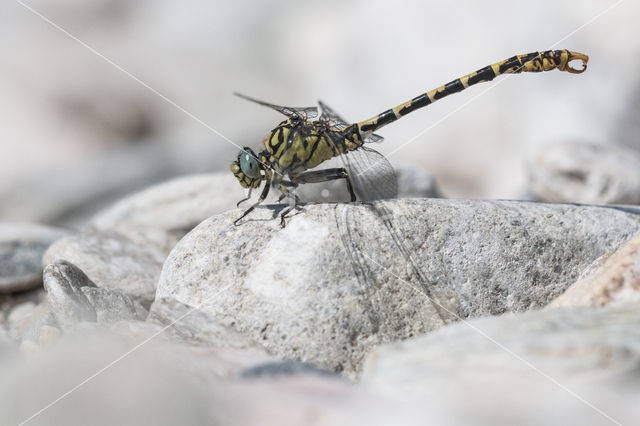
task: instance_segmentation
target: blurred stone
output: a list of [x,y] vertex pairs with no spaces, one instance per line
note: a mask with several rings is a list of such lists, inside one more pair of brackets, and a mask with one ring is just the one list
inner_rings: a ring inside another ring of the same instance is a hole
[[51,326],[47,325],[43,325],[39,331],[39,335],[38,342],[41,347],[47,348],[53,346],[60,338],[61,334],[60,330],[56,327]]
[[167,254],[179,239],[199,223],[212,215],[234,208],[238,199],[230,195],[236,191],[241,196],[240,187],[231,173],[215,173],[180,177],[151,187],[124,199],[96,215],[90,222],[89,226],[102,231],[115,230],[141,244],[149,244]]
[[80,289],[96,313],[96,321],[101,324],[109,325],[122,320],[142,320],[146,317],[144,308],[118,290],[106,288],[100,288],[89,286],[85,286]]
[[36,305],[32,302],[26,302],[14,307],[7,319],[7,323],[8,333],[10,337],[18,341],[23,340],[29,336],[32,329],[47,322],[48,306],[44,303]]
[[109,330],[119,335],[124,336],[130,339],[139,341],[143,340],[152,339],[156,341],[170,341],[168,334],[160,325],[149,322],[134,320],[121,320],[114,323],[109,327]]
[[68,233],[64,230],[31,223],[22,223],[0,222],[0,293],[21,291],[37,287],[42,284],[42,271],[41,260],[43,254],[50,244]]
[[13,293],[0,293],[0,312],[4,312],[5,316],[16,306],[23,303],[31,302],[37,305],[46,300],[46,293],[43,287],[41,286],[35,289]]
[[158,148],[152,144],[122,150],[122,152],[103,152],[99,158],[79,162],[72,167],[66,167],[59,170],[48,170],[40,174],[36,173],[20,182],[6,188],[0,187],[0,218],[8,220],[27,220],[73,227],[83,224],[97,210],[113,202],[127,193],[145,186],[170,173],[172,169],[167,158],[163,158]]
[[407,164],[395,165],[398,182],[398,198],[441,198],[442,196],[434,178],[427,170]]
[[[640,229],[640,215],[612,208],[515,202],[405,199],[381,202],[377,205],[388,212],[393,227],[391,232],[369,206],[360,204],[329,204],[307,205],[281,229],[270,208],[259,208],[237,227],[232,224],[238,213],[232,211],[215,216],[201,223],[178,243],[165,262],[158,286],[157,297],[174,299],[198,308],[221,323],[251,337],[282,358],[299,360],[353,376],[358,370],[364,353],[375,345],[426,333],[459,316],[464,318],[542,307],[565,290],[587,266],[604,253],[616,248]],[[428,290],[434,301],[424,295]]]
[[20,353],[27,357],[32,357],[38,354],[42,351],[41,350],[40,346],[35,342],[31,340],[25,340],[20,343],[19,347]]
[[58,328],[58,324],[53,314],[49,309],[48,305],[45,303],[36,311],[40,311],[36,316],[34,314],[35,320],[31,321],[29,327],[15,338],[23,341],[28,340],[38,343],[40,342],[41,334],[42,330],[46,327]]
[[200,346],[182,343],[173,343],[166,348],[171,351],[171,358],[179,364],[179,368],[187,375],[195,377],[204,384],[216,386],[222,381],[226,384],[238,380],[242,372],[254,366],[270,362],[276,362],[277,358],[268,354],[263,350],[247,349],[239,349],[227,347]]
[[534,199],[553,202],[572,202],[594,204],[640,204],[640,152],[626,147],[605,145],[595,145],[583,143],[562,143],[544,147],[528,165],[528,190]]
[[425,424],[425,418],[429,419],[429,424],[448,424],[442,414],[426,400],[421,407],[428,406],[427,413],[417,411],[412,407],[382,398],[344,381],[333,377],[306,374],[301,375],[274,377],[262,377],[230,384],[222,388],[218,387],[214,388],[211,398],[215,405],[214,416],[216,423],[231,426],[253,425],[270,426],[294,426],[303,425],[326,426],[351,425],[381,426],[386,425],[416,426]]
[[155,288],[165,255],[152,247],[139,244],[116,232],[88,230],[88,231],[61,239],[51,246],[45,253],[42,261],[44,265],[51,264],[57,260],[62,259],[72,263],[82,270],[97,287],[116,289],[149,307],[155,296]]
[[599,266],[588,275],[580,279],[570,287],[561,295],[549,304],[549,307],[610,306],[623,306],[636,307],[640,306],[640,233],[612,253],[607,254]]
[[627,92],[625,97],[622,101],[627,103],[614,126],[615,132],[615,141],[634,149],[640,150],[640,121],[637,119],[640,114],[640,84],[635,80],[632,90]]
[[[23,342],[22,352],[37,351],[40,355],[26,361],[21,358],[0,363],[0,399],[2,406],[12,408],[0,410],[0,425],[16,425],[27,420],[29,425],[65,425],[90,423],[94,425],[138,425],[142,424],[165,425],[211,425],[210,402],[203,390],[192,377],[185,376],[179,369],[179,362],[174,358],[170,360],[163,352],[171,350],[166,346],[154,346],[152,342],[134,350],[134,345],[113,337],[94,337],[79,339],[63,338],[52,348],[42,352],[32,341]],[[50,402],[57,400],[62,395],[66,396],[49,407]],[[78,386],[78,391],[68,392]]]
[[540,370],[562,382],[566,380],[604,380],[638,379],[636,367],[640,359],[640,310],[625,308],[612,309],[575,308],[569,309],[539,310],[521,314],[506,314],[496,317],[477,319],[444,327],[428,335],[374,348],[366,358],[360,381],[383,392],[401,395],[410,390],[414,397],[436,394],[447,381],[455,381],[464,378],[481,378],[492,381],[503,375],[537,376]]
[[36,309],[36,305],[32,302],[26,302],[15,306],[11,311],[7,319],[8,325],[10,328],[14,328],[31,316]]
[[64,260],[57,260],[56,262],[48,265],[44,271],[44,285],[47,292],[48,303],[50,308],[61,327],[68,328],[80,322],[87,321],[92,322],[96,322],[96,312],[83,292],[81,291],[82,287],[95,287],[95,284],[76,266]]
[[303,375],[312,374],[310,375],[333,376],[338,376],[335,372],[321,368],[312,364],[291,360],[285,360],[281,361],[271,362],[254,366],[245,370],[240,374],[244,378],[279,377],[284,376]]

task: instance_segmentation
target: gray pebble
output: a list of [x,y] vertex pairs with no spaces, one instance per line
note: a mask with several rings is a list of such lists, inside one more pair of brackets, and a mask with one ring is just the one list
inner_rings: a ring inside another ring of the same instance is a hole
[[280,376],[305,375],[309,374],[325,376],[338,376],[335,372],[322,368],[310,363],[306,363],[292,360],[283,360],[261,364],[244,370],[240,375],[244,378],[276,377]]
[[21,291],[38,287],[42,284],[42,268],[41,261],[43,253],[54,242],[68,233],[60,229],[29,223],[0,222],[0,293]]
[[72,263],[82,270],[96,286],[103,288],[112,288],[120,291],[148,307],[155,297],[155,288],[165,255],[153,248],[136,243],[125,236],[115,232],[89,231],[64,238],[53,244],[45,253],[42,262],[46,265],[62,259]]
[[141,306],[137,309],[132,299],[117,290],[105,288],[100,288],[87,286],[80,289],[95,311],[97,322],[105,325],[109,325],[121,320],[143,320],[145,317],[138,317],[138,309],[143,309],[139,312],[144,312],[144,308]]
[[47,292],[47,298],[50,308],[61,327],[66,328],[73,326],[79,322],[85,321],[96,322],[96,312],[84,294],[81,290],[82,287],[96,287],[82,270],[69,262],[63,260],[59,260],[54,263],[47,266],[44,271],[44,285]]

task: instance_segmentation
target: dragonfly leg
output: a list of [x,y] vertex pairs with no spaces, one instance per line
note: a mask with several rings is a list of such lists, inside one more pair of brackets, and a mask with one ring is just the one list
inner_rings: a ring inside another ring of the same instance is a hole
[[345,179],[346,181],[348,190],[350,194],[351,202],[356,201],[356,197],[348,172],[343,168],[331,168],[315,171],[308,171],[291,178],[293,182],[297,184],[304,183],[317,183],[340,179]]
[[250,199],[251,198],[252,188],[250,188],[248,192],[247,197],[237,202],[236,207],[239,207],[241,203],[242,203]]
[[289,205],[284,209],[280,215],[281,220],[280,225],[283,229],[286,225],[286,217],[288,213],[295,209],[299,209],[298,205],[300,201],[299,197],[291,190],[287,187],[297,187],[297,184],[293,182],[283,182],[278,183],[278,188],[282,194],[277,201],[280,201],[286,197],[289,199]]
[[235,226],[238,226],[238,222],[246,216],[251,212],[260,204],[265,200],[268,195],[271,184],[271,173],[268,171],[266,174],[265,182],[265,186],[257,202],[250,207],[239,217],[233,222]]

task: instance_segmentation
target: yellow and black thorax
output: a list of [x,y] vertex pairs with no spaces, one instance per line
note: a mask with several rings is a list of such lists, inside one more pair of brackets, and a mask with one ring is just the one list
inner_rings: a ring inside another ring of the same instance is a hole
[[308,121],[301,118],[291,118],[282,122],[270,132],[264,142],[264,147],[259,156],[265,165],[282,174],[297,174],[305,170],[314,168],[325,161],[343,153],[359,148],[363,144],[356,123],[345,128],[340,128],[328,122],[320,120],[316,121]]

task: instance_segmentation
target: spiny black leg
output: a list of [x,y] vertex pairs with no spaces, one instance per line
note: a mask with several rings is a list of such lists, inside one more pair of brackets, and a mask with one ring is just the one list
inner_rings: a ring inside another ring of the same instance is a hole
[[353,189],[352,184],[347,172],[346,171],[344,172],[348,175],[345,177],[346,181],[348,190],[350,194],[350,200],[351,202],[355,202],[357,200],[356,195]]
[[266,175],[266,179],[265,186],[257,202],[249,208],[238,218],[233,222],[235,226],[238,226],[238,222],[246,216],[265,200],[268,195],[271,184],[271,175],[270,173]]
[[350,193],[351,201],[356,201],[356,196],[354,191],[347,171],[343,168],[332,168],[316,171],[311,171],[305,172],[291,178],[295,184],[306,183],[317,183],[340,179],[345,179],[347,183],[347,187]]
[[290,196],[292,195],[293,197],[293,205],[290,205],[285,208],[280,215],[281,220],[280,223],[281,228],[284,228],[286,225],[286,215],[294,209],[300,209],[299,205],[298,205],[300,201],[299,197],[296,195],[291,193]]
[[247,197],[237,202],[236,207],[239,207],[241,203],[242,203],[250,199],[251,198],[252,188],[250,188],[248,192]]
[[297,209],[298,204],[300,201],[299,197],[292,191],[287,188],[290,187],[297,187],[297,182],[293,181],[287,182],[283,181],[278,183],[278,188],[282,194],[277,201],[280,201],[286,197],[289,197],[290,204],[284,209],[280,215],[281,220],[280,225],[283,229],[286,225],[286,216],[289,212],[295,208]]

